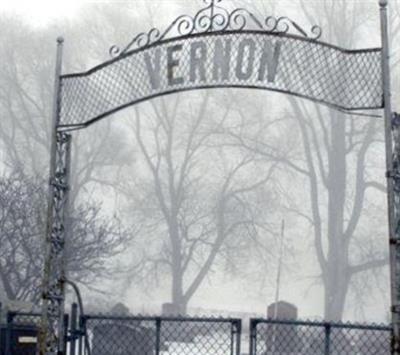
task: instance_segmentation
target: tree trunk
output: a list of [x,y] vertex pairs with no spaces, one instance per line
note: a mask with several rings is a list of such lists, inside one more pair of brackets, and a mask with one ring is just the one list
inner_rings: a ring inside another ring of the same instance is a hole
[[187,302],[184,296],[183,289],[183,274],[181,270],[176,265],[176,268],[174,268],[172,278],[173,276],[172,285],[172,301],[174,313],[176,313],[176,315],[184,315],[186,314],[187,306]]
[[344,236],[344,226],[346,195],[346,143],[345,120],[333,113],[331,130],[332,134],[331,149],[328,154],[329,167],[328,184],[328,248],[327,267],[323,275],[325,290],[325,310],[324,314],[326,320],[337,321],[342,319],[349,282],[348,269],[349,262],[348,257],[348,243]]
[[182,262],[183,261],[181,247],[181,243],[176,215],[173,215],[170,221],[169,229],[172,251],[172,296],[173,312],[177,315],[183,315],[186,313],[187,301],[185,300],[183,286],[183,280],[184,272]]
[[329,270],[327,274],[323,275],[324,291],[324,316],[325,320],[330,321],[341,321],[343,316],[344,309],[346,298],[348,292],[349,280],[349,274],[346,270],[344,263],[339,265],[339,262],[333,262],[333,261],[329,263],[327,270]]

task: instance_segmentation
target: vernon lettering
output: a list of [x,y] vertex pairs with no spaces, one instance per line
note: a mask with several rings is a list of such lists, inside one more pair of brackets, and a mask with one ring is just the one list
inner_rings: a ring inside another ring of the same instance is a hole
[[168,46],[159,47],[144,53],[144,60],[151,88],[155,91],[162,90],[165,86],[172,87],[194,84],[214,85],[220,83],[238,81],[243,85],[248,81],[263,83],[274,83],[277,74],[281,49],[281,42],[268,39],[259,42],[247,37],[235,41],[231,38],[200,39],[172,44]]

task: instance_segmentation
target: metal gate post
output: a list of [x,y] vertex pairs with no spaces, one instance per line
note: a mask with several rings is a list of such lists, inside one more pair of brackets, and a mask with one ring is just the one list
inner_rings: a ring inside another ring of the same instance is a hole
[[156,349],[155,354],[158,355],[160,354],[161,342],[161,321],[162,323],[161,317],[157,317],[156,322]]
[[72,355],[76,355],[76,348],[77,332],[78,312],[78,307],[77,303],[73,303],[71,307],[70,328],[70,349],[69,354]]
[[42,301],[42,314],[38,353],[40,355],[56,355],[65,353],[65,341],[64,304],[65,284],[64,286],[65,274],[65,251],[64,249],[68,226],[67,227],[68,200],[71,140],[71,136],[62,132],[56,132],[55,162],[55,168],[50,181],[50,190],[49,194],[51,198],[49,209],[48,234],[46,240],[46,254]]
[[241,345],[242,327],[242,322],[243,321],[239,320],[235,322],[235,328],[236,334],[235,332],[236,338],[235,340],[236,344],[236,353],[233,354],[238,355],[242,354],[241,353]]
[[257,344],[256,346],[257,340],[257,325],[258,323],[256,319],[250,319],[249,341],[249,355],[256,355],[256,350]]
[[324,355],[330,355],[330,350],[331,332],[331,324],[329,323],[325,323],[324,326],[325,333],[324,346]]
[[52,126],[50,160],[50,172],[48,206],[44,272],[43,283],[41,328],[39,334],[39,344],[37,354],[43,355],[65,354],[64,295],[65,263],[65,253],[64,248],[67,230],[68,197],[69,183],[71,136],[63,132],[58,131],[60,112],[60,79],[62,63],[62,52],[63,38],[57,38],[57,49],[53,107],[52,118]]
[[390,258],[391,301],[392,324],[393,328],[391,344],[391,351],[392,355],[400,355],[400,330],[399,325],[400,289],[400,275],[399,271],[400,261],[400,179],[400,139],[398,125],[393,114],[391,104],[390,58],[388,29],[387,0],[380,0],[381,37],[382,43],[382,77],[384,108],[385,134],[387,191],[388,207]]

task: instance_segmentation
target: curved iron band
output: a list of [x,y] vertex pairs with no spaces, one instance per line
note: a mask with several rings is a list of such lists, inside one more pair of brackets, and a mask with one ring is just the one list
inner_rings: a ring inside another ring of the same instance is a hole
[[262,86],[240,85],[205,85],[200,86],[166,91],[141,98],[119,106],[114,109],[105,112],[83,123],[75,124],[61,124],[57,127],[61,130],[70,129],[80,129],[85,128],[94,123],[106,117],[126,108],[158,97],[165,96],[182,92],[209,89],[234,88],[255,89],[277,92],[309,100],[316,103],[320,104],[339,111],[344,111],[353,112],[361,110],[371,110],[382,109],[384,105],[383,104],[379,106],[366,108],[364,107],[357,107],[349,109],[345,109],[340,106],[332,104],[323,100],[319,100],[303,95],[284,90],[269,88]]
[[313,40],[313,39],[302,37],[297,35],[278,32],[274,32],[255,30],[239,30],[237,31],[220,31],[200,33],[174,37],[159,41],[150,44],[127,52],[121,55],[100,64],[86,71],[77,73],[64,74],[60,76],[61,79],[65,78],[82,77],[90,75],[107,66],[135,54],[139,53],[157,46],[162,45],[181,40],[205,37],[240,34],[249,35],[249,34],[274,36],[278,38],[284,38],[293,39],[318,45],[337,50],[344,54],[350,54],[379,52],[383,51],[381,47],[377,47],[360,49],[346,49],[326,42]]
[[[82,123],[61,124],[57,127],[61,130],[76,130],[85,128],[99,120],[130,106],[144,102],[151,99],[181,92],[205,89],[231,88],[258,89],[282,93],[309,100],[316,103],[341,111],[353,112],[361,110],[372,110],[381,109],[385,106],[383,100],[379,106],[361,107],[353,107],[349,108],[334,104],[324,100],[286,90],[258,85],[234,84],[215,84],[211,85],[197,85],[194,87],[190,87],[167,90],[136,99],[116,107],[92,118]],[[322,46],[339,51],[344,54],[355,54],[381,52],[382,48],[378,47],[372,48],[349,50],[324,42],[302,37],[292,34],[252,30],[242,30],[238,31],[222,31],[218,32],[193,34],[175,37],[155,42],[143,47],[129,51],[117,57],[102,63],[84,72],[60,75],[61,80],[66,79],[85,77],[90,75],[114,63],[136,54],[155,47],[181,40],[215,36],[242,34],[248,35],[249,34],[273,36],[279,38],[287,38],[310,43],[314,45]]]

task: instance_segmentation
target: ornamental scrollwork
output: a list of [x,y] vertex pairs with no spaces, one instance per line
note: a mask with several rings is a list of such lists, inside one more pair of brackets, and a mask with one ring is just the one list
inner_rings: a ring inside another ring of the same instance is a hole
[[313,40],[318,40],[322,34],[322,29],[316,25],[312,26],[308,32],[295,22],[287,17],[277,17],[269,16],[265,19],[261,20],[251,12],[244,8],[237,8],[230,11],[219,5],[223,0],[202,0],[207,5],[199,10],[194,16],[188,15],[182,15],[178,17],[162,32],[158,28],[153,28],[147,32],[140,33],[134,37],[128,45],[123,48],[113,45],[109,50],[110,55],[113,57],[121,56],[131,50],[143,48],[161,41],[168,38],[177,38],[196,34],[218,32],[227,32],[252,30],[263,31],[271,33],[294,34]]

